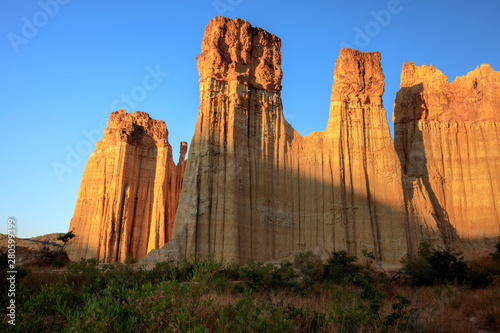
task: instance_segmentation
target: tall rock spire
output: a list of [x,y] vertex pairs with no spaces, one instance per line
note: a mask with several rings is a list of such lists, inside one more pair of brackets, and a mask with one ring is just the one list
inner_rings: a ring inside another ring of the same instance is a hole
[[166,258],[192,258],[195,254],[223,256],[226,261],[245,262],[251,259],[261,261],[282,258],[307,249],[322,251],[346,250],[352,255],[360,255],[363,250],[374,252],[378,260],[396,264],[409,251],[413,251],[418,241],[437,232],[431,212],[423,212],[427,219],[423,224],[417,215],[408,216],[405,205],[399,161],[394,149],[381,99],[384,85],[379,53],[365,53],[343,48],[336,63],[329,122],[326,130],[301,137],[284,119],[280,94],[282,73],[280,66],[280,40],[275,36],[242,20],[217,17],[208,24],[198,60],[201,100],[197,125],[192,141],[171,242],[158,251],[151,251],[143,261],[160,261]]
[[118,110],[110,115],[109,121],[103,137],[96,145],[96,149],[91,155],[85,169],[73,217],[70,226],[77,236],[68,244],[67,251],[72,260],[95,257],[104,262],[122,262],[128,254],[140,260],[152,249],[159,248],[169,240],[179,198],[184,167],[185,143],[181,148],[181,158],[177,167],[172,158],[172,149],[168,142],[168,132],[164,122],[152,119],[144,112],[127,113],[123,110]]

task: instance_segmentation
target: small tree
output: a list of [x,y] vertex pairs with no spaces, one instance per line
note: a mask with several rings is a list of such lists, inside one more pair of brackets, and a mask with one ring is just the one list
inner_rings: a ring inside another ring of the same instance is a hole
[[500,241],[498,241],[496,245],[496,251],[493,253],[491,253],[491,256],[494,260],[499,261],[500,261]]
[[402,259],[403,271],[410,276],[412,285],[432,285],[442,283],[454,283],[462,284],[466,278],[467,270],[467,265],[464,261],[462,254],[451,249],[434,249],[429,239],[420,242],[416,257],[408,256]]
[[62,241],[63,243],[62,250],[65,247],[68,241],[76,236],[73,231],[74,230],[72,230],[67,233],[63,235],[61,235],[56,239]]

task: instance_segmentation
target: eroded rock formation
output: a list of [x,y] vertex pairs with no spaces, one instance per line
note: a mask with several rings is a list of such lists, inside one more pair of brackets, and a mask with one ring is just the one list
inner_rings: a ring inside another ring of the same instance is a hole
[[196,129],[191,145],[179,206],[174,224],[173,239],[160,250],[150,252],[143,261],[159,261],[169,259],[192,258],[195,254],[224,256],[224,260],[244,263],[251,259],[262,261],[285,257],[305,249],[346,250],[352,255],[361,255],[362,250],[372,251],[381,262],[396,263],[425,237],[431,236],[440,239],[438,226],[430,210],[420,209],[414,214],[407,214],[404,198],[400,165],[390,134],[382,101],[384,86],[379,53],[365,53],[344,48],[336,62],[329,120],[327,130],[302,137],[284,119],[280,95],[282,74],[279,38],[242,20],[217,17],[208,24],[198,60],[200,79],[201,103]]
[[187,164],[184,160],[188,145],[182,143],[179,164],[173,162],[165,124],[139,112],[128,114],[121,110],[112,114],[104,136],[87,164],[70,229],[78,235],[68,249],[72,258],[96,257],[103,261],[123,261],[128,253],[146,263],[214,254],[229,262],[265,261],[284,258],[309,248],[321,253],[346,249],[350,255],[361,256],[363,250],[374,253],[378,261],[397,265],[406,253],[415,253],[419,242],[428,237],[436,244],[458,248],[471,257],[487,253],[500,235],[500,75],[486,64],[449,84],[446,76],[433,67],[405,64],[395,104],[395,144],[391,138],[382,101],[384,77],[380,64],[380,52],[366,53],[342,48],[335,65],[329,120],[325,130],[302,137],[285,121],[280,94],[282,74],[279,38],[242,20],[216,17],[206,27],[198,62],[201,103]]
[[185,165],[186,142],[181,144],[181,155],[177,166],[173,161],[171,147],[168,142],[168,132],[164,122],[152,119],[145,112],[126,113],[123,109],[112,113],[102,139],[96,145],[96,149],[91,155],[85,169],[74,213],[70,226],[77,236],[68,245],[68,254],[72,260],[94,257],[105,262],[122,262],[129,254],[139,260],[152,249],[159,248],[169,240],[178,203]]
[[396,96],[394,117],[395,129],[395,145],[406,179],[405,185],[410,195],[409,200],[423,191],[429,193],[430,201],[442,227],[447,243],[460,248],[464,241],[473,247],[461,247],[467,252],[481,251],[490,242],[496,242],[500,234],[500,72],[496,72],[488,65],[482,65],[466,75],[455,79],[452,83],[448,83],[448,77],[432,66],[416,66],[412,63],[405,63],[401,77],[401,89]]

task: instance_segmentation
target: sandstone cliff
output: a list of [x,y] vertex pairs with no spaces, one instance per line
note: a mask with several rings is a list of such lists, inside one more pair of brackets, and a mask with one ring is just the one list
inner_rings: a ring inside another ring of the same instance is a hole
[[280,94],[282,74],[281,67],[280,39],[273,35],[242,20],[217,17],[208,24],[198,60],[201,98],[199,115],[193,139],[173,231],[174,238],[160,250],[150,252],[143,261],[160,261],[169,258],[192,258],[195,254],[224,256],[224,260],[244,263],[251,259],[263,261],[285,257],[306,249],[318,249],[323,251],[346,250],[352,255],[361,255],[362,250],[372,251],[381,262],[398,263],[402,256],[413,251],[420,240],[430,236],[440,240],[439,230],[430,206],[407,215],[399,161],[391,138],[382,101],[384,86],[379,53],[365,53],[348,49],[341,50],[335,69],[329,121],[326,130],[302,137],[284,119]]
[[[412,194],[417,194],[423,191],[429,193],[430,201],[436,213],[447,244],[461,248],[467,252],[483,253],[489,243],[495,242],[500,235],[500,72],[496,72],[488,65],[482,65],[465,76],[456,78],[452,83],[448,83],[448,77],[432,66],[416,66],[412,63],[405,63],[401,77],[401,88],[395,99],[394,121],[395,125],[395,145],[406,179],[405,185],[409,192],[409,203],[413,200]],[[475,245],[472,247],[463,246],[463,241]]]
[[68,244],[67,251],[72,260],[95,257],[104,262],[119,262],[124,260],[128,254],[140,260],[152,249],[159,248],[171,238],[171,232],[180,193],[185,164],[186,143],[181,144],[181,155],[177,167],[172,158],[172,149],[168,142],[168,132],[164,122],[151,119],[145,112],[126,113],[123,109],[112,113],[102,139],[96,145],[96,149],[91,155],[85,169],[74,213],[69,230],[73,230],[77,236]]

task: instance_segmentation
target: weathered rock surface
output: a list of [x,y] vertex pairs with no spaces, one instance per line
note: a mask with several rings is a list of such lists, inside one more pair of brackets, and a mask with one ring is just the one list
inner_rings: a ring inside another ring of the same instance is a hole
[[217,17],[208,24],[198,60],[200,79],[201,103],[196,129],[192,141],[180,200],[174,225],[172,240],[160,250],[150,252],[142,262],[152,262],[168,259],[192,258],[195,254],[224,256],[224,260],[244,263],[251,259],[265,261],[285,257],[306,249],[347,250],[352,255],[361,255],[362,250],[372,251],[381,262],[398,263],[402,256],[413,251],[420,240],[430,236],[441,240],[431,206],[408,214],[405,204],[399,160],[393,145],[382,102],[384,85],[379,53],[365,53],[348,49],[341,50],[335,69],[329,121],[326,130],[302,137],[284,119],[280,94],[282,73],[281,68],[280,40],[275,36],[240,19],[233,20]]
[[420,241],[430,237],[435,244],[456,247],[470,257],[487,254],[500,235],[500,74],[486,64],[452,82],[434,67],[404,64],[400,88],[395,101],[395,144],[391,138],[382,101],[384,78],[378,52],[368,53],[342,48],[335,65],[329,120],[325,130],[301,137],[284,118],[280,94],[282,76],[279,38],[242,20],[216,17],[207,25],[198,62],[200,81],[200,108],[188,162],[184,160],[188,144],[181,143],[181,156],[177,165],[173,162],[166,125],[142,112],[128,114],[122,110],[112,113],[107,129],[87,164],[70,228],[78,235],[67,248],[72,259],[95,257],[105,262],[123,261],[129,253],[146,264],[170,259],[191,259],[197,254],[222,256],[227,262],[267,261],[289,257],[308,248],[321,254],[346,249],[350,255],[361,256],[363,250],[374,253],[378,261],[397,265],[405,254],[415,252]]
[[[394,117],[395,127],[395,145],[406,179],[405,185],[411,195],[426,191],[429,195],[430,201],[437,215],[446,243],[462,248],[469,252],[481,252],[490,243],[496,241],[500,234],[500,72],[496,72],[488,65],[482,65],[466,75],[455,79],[452,83],[448,83],[448,77],[432,66],[416,66],[412,63],[405,63],[401,77],[401,89],[396,96]],[[463,247],[464,243],[473,243],[473,247]],[[409,201],[414,199],[410,194]]]
[[181,144],[181,155],[177,167],[172,158],[172,149],[168,142],[168,132],[164,122],[152,119],[145,112],[126,113],[123,109],[112,113],[102,139],[96,145],[96,149],[91,155],[85,169],[74,213],[69,229],[74,231],[77,237],[68,244],[68,254],[72,260],[94,257],[105,262],[119,262],[124,260],[128,254],[137,259],[144,257],[149,250],[159,248],[169,240],[178,203],[185,165],[186,142]]

